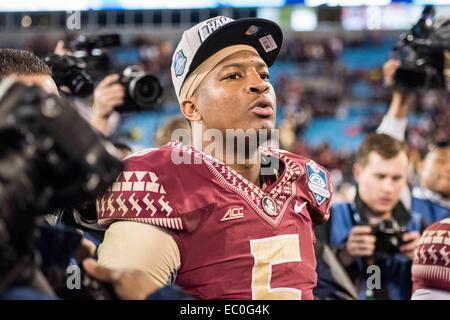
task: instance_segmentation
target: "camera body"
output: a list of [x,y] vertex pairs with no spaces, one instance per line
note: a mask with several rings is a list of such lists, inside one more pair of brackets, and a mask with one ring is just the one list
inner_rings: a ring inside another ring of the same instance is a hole
[[[57,96],[45,94],[38,86],[30,86],[7,79],[0,84],[0,247],[0,288],[3,288],[18,277],[22,280],[24,273],[20,268],[30,265],[39,269],[38,260],[34,258],[37,251],[37,228],[36,219],[51,211],[85,201],[90,201],[104,192],[116,178],[122,169],[120,155],[113,145],[97,133],[79,114],[71,103]],[[54,244],[62,246],[62,238],[58,236],[58,241],[45,241],[50,245]],[[70,237],[69,244],[78,241],[75,237]]]
[[404,233],[406,232],[406,228],[399,225],[397,221],[390,219],[386,219],[376,225],[372,226],[372,233],[376,238],[376,251],[386,256],[391,256],[396,254],[400,252],[399,247],[404,244],[403,237]]
[[92,94],[94,87],[93,82],[89,74],[85,71],[86,67],[86,63],[82,60],[73,56],[67,55],[61,56],[54,54],[45,57],[44,61],[52,70],[53,78],[58,87],[65,86],[70,90],[71,94],[81,97],[86,97]]
[[117,111],[123,113],[130,112],[149,111],[153,109],[154,105],[158,100],[162,93],[162,88],[160,83],[157,78],[143,71],[136,66],[128,66],[121,72],[120,76],[119,83],[123,85],[125,89],[125,96],[123,105],[117,108]]
[[121,47],[121,39],[119,34],[103,34],[101,35],[79,35],[75,40],[71,41],[69,46],[72,52],[73,56],[83,60],[85,62],[87,71],[96,81],[102,77],[107,73],[111,71],[113,64],[107,49],[112,48]]
[[394,76],[395,85],[396,89],[415,91],[433,89],[441,89],[450,90],[450,80],[446,76],[446,69],[450,68],[449,62],[448,51],[450,48],[450,19],[438,24],[434,20],[435,12],[433,6],[426,6],[419,21],[414,25],[410,31],[401,35],[397,44],[394,50],[398,52],[400,56],[401,63]]

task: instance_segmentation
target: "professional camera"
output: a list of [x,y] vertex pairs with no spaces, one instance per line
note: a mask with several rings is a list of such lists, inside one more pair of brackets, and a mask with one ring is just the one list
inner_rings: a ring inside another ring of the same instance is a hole
[[48,66],[52,69],[53,78],[58,87],[65,86],[69,89],[71,94],[81,97],[86,97],[92,94],[94,87],[93,82],[89,74],[85,71],[86,67],[86,63],[82,60],[73,56],[67,55],[61,56],[53,54],[46,57],[44,60]]
[[[122,169],[120,156],[115,148],[95,131],[78,113],[70,103],[57,96],[46,94],[36,86],[29,86],[6,79],[0,85],[0,290],[19,280],[26,283],[25,276],[31,265],[37,269],[42,265],[36,257],[38,240],[47,234],[47,239],[53,235],[53,241],[44,241],[45,245],[62,247],[62,242],[67,243],[66,249],[76,247],[80,235],[75,232],[57,232],[38,228],[35,220],[42,220],[44,214],[60,208],[91,200],[106,191]],[[60,265],[56,264],[59,268],[59,274],[65,274],[66,264]],[[70,255],[67,250],[60,250],[61,254]],[[44,252],[55,252],[53,248]],[[60,254],[56,259],[63,259]]]
[[403,234],[406,232],[406,228],[399,225],[397,221],[390,219],[386,219],[374,226],[372,226],[372,232],[376,238],[376,251],[387,256],[391,256],[395,254],[399,253],[399,247],[404,244],[403,238]]
[[148,111],[152,109],[162,94],[162,88],[157,78],[141,70],[136,66],[130,66],[123,69],[119,82],[125,87],[125,95],[124,104],[116,109],[118,112],[129,112]]
[[394,50],[400,54],[401,63],[394,76],[395,84],[396,88],[402,90],[414,90],[443,89],[450,90],[450,78],[446,70],[450,70],[450,58],[449,54],[450,44],[450,19],[437,24],[434,17],[435,11],[433,6],[426,6],[423,11],[422,16],[409,32],[402,34]]
[[107,50],[109,48],[120,47],[121,43],[120,35],[116,34],[104,34],[102,35],[80,35],[74,40],[70,42],[69,46],[73,56],[83,60],[86,64],[86,70],[94,79],[98,80],[113,69],[111,58]]

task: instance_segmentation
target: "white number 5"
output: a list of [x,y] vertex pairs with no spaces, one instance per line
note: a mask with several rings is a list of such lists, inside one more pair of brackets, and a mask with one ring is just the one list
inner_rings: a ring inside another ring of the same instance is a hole
[[252,298],[256,300],[276,300],[274,299],[286,300],[301,299],[301,290],[293,288],[271,288],[270,285],[272,273],[272,266],[278,264],[290,262],[301,262],[301,258],[299,244],[299,238],[298,234],[292,234],[288,235],[283,235],[259,239],[250,240],[251,252],[255,260],[252,272]]

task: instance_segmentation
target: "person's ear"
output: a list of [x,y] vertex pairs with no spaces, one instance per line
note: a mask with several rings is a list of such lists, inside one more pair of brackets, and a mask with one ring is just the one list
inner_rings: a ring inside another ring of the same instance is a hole
[[359,178],[361,174],[363,168],[362,168],[360,164],[356,163],[353,166],[352,171],[353,169],[353,176],[354,178],[357,183],[359,182]]
[[195,103],[195,99],[192,97],[193,98],[183,100],[180,105],[180,110],[187,120],[192,121],[201,121],[202,117]]

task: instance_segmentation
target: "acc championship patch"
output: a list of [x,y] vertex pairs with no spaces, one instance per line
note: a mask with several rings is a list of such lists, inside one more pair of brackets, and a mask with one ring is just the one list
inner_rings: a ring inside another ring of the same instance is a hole
[[185,67],[187,60],[182,50],[181,50],[177,52],[174,61],[173,66],[175,74],[177,77],[182,75],[184,72]]
[[314,195],[316,201],[319,206],[327,199],[330,198],[330,193],[327,182],[327,177],[325,171],[318,166],[315,162],[311,160],[306,164],[308,179],[308,187]]

